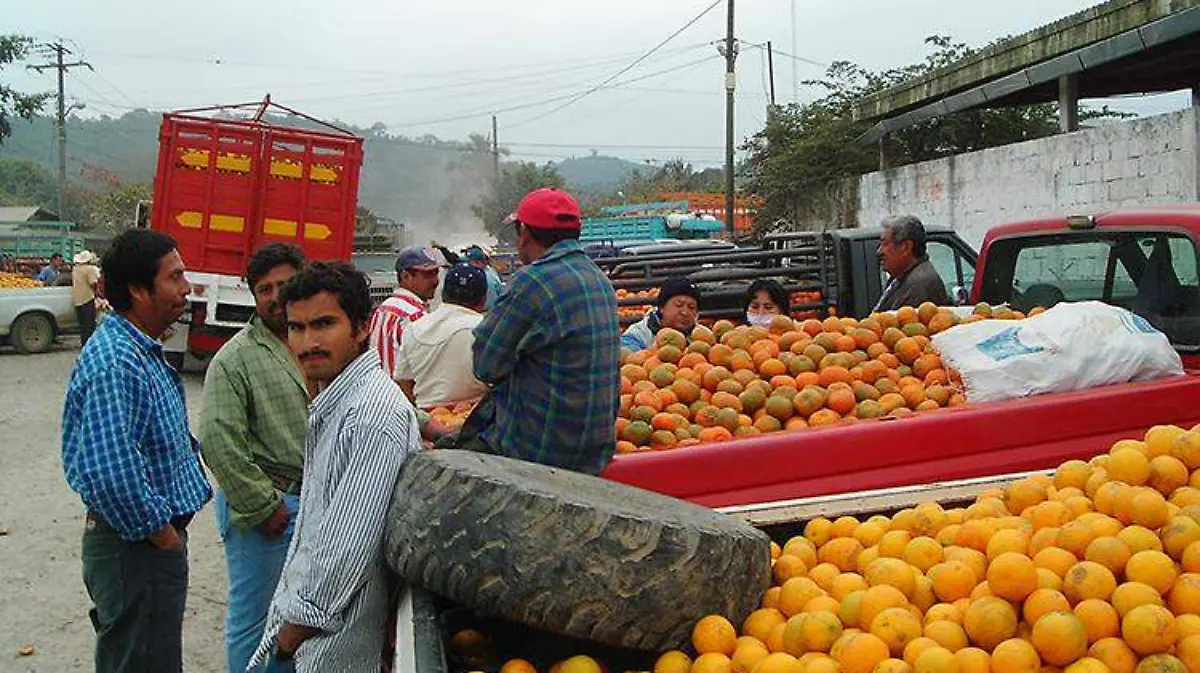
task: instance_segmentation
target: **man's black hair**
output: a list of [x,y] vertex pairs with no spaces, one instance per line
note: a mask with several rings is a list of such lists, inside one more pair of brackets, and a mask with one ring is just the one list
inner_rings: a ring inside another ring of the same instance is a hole
[[276,242],[265,245],[253,254],[248,262],[245,277],[252,294],[259,280],[277,266],[287,264],[299,270],[305,265],[305,256],[299,247],[289,244]]
[[104,297],[117,312],[126,312],[132,309],[131,287],[138,287],[153,291],[154,283],[162,258],[178,248],[176,241],[168,235],[152,230],[136,228],[124,231],[114,239],[102,258],[101,269],[104,287]]
[[542,247],[548,249],[558,242],[569,240],[577,240],[580,236],[580,229],[552,229],[538,228],[518,223],[518,227],[523,226],[529,233],[531,237],[536,242]]
[[340,261],[317,261],[306,264],[284,287],[278,300],[284,307],[291,303],[308,299],[322,292],[328,292],[336,297],[340,307],[347,316],[355,330],[363,328],[369,323],[373,309],[373,303],[370,296],[368,279],[364,274],[348,263]]
[[765,290],[771,299],[779,308],[782,315],[790,315],[790,297],[782,285],[774,279],[765,278],[756,280],[748,287],[744,300],[743,312],[747,311],[759,291]]
[[59,260],[63,259],[63,255],[59,253],[54,253],[49,257],[50,261],[52,261],[56,258],[61,259]]

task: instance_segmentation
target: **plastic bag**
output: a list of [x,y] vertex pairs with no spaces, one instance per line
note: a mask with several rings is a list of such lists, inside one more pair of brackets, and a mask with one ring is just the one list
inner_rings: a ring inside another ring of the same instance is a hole
[[1182,362],[1165,335],[1131,311],[1099,302],[1061,303],[1039,315],[1019,321],[989,320],[958,326],[934,336],[933,344],[945,364],[961,373],[969,402],[986,402],[1128,382],[1150,380],[1183,374]]

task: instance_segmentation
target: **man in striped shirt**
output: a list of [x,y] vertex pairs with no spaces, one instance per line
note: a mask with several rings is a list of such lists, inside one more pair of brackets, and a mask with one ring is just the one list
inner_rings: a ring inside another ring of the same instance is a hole
[[421,317],[426,311],[426,303],[435,296],[439,281],[439,269],[438,254],[432,250],[419,246],[411,246],[401,251],[396,262],[398,284],[394,294],[383,302],[375,311],[370,323],[370,345],[377,350],[385,373],[393,379],[399,367],[400,345],[404,329],[411,322]]
[[264,635],[251,665],[259,666],[269,657],[293,660],[297,673],[378,673],[383,648],[388,607],[387,573],[383,550],[385,519],[399,472],[407,458],[420,450],[420,436],[414,408],[381,369],[377,352],[369,347],[367,327],[372,306],[366,277],[344,262],[315,262],[302,269],[284,289],[280,300],[286,309],[289,344],[309,379],[325,384],[311,406],[305,452],[299,514],[280,580],[276,588]]
[[132,228],[114,239],[102,262],[105,296],[116,311],[103,320],[78,357],[68,386],[62,420],[62,461],[68,485],[79,495],[87,512],[82,545],[83,582],[94,605],[89,615],[96,634],[94,669],[98,673],[151,671],[173,673],[182,672],[182,630],[188,582],[187,525],[211,495],[189,427],[182,382],[177,372],[165,361],[160,337],[186,309],[190,287],[174,240],[160,232]]

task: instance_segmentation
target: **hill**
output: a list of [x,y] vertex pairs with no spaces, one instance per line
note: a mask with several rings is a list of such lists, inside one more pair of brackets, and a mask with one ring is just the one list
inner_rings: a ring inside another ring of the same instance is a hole
[[567,184],[579,191],[593,193],[612,193],[642,164],[615,157],[599,155],[594,153],[590,156],[569,158],[553,164]]

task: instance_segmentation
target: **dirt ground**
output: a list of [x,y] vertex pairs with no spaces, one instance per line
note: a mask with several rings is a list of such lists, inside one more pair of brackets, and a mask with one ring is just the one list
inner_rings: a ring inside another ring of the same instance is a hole
[[[78,339],[69,338],[48,353],[25,357],[0,347],[0,534],[0,596],[0,673],[92,671],[93,632],[87,613],[90,604],[81,579],[80,538],[83,528],[83,512],[79,499],[65,483],[60,460],[60,417],[65,389],[78,348]],[[223,670],[222,629],[226,587],[224,559],[211,507],[206,507],[189,528],[190,584],[184,631],[184,670],[190,673],[217,673]],[[194,427],[200,412],[202,378],[188,374],[185,378],[189,413]],[[35,649],[33,655],[21,656],[19,650],[28,645]]]

